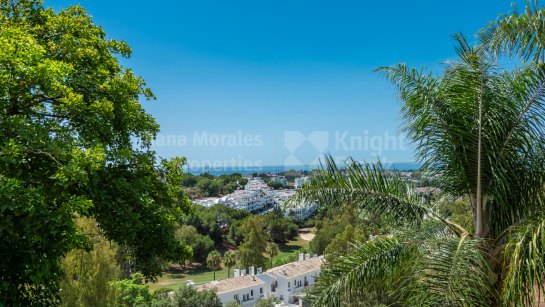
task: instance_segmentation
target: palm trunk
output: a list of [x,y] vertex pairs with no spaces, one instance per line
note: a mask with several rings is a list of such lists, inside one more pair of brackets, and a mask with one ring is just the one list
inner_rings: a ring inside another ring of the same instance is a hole
[[213,280],[215,280],[215,269],[213,272]]
[[490,234],[490,223],[487,205],[488,195],[487,193],[483,193],[481,197],[477,197],[477,194],[470,195],[472,205],[474,209],[474,218],[475,232],[475,236],[481,238],[487,238]]
[[478,134],[477,163],[477,170],[476,195],[472,196],[473,203],[475,210],[475,236],[477,237],[484,238],[488,236],[490,232],[489,217],[488,218],[487,201],[488,195],[482,191],[482,134],[483,106],[482,93],[483,85],[481,79],[481,92],[479,96]]

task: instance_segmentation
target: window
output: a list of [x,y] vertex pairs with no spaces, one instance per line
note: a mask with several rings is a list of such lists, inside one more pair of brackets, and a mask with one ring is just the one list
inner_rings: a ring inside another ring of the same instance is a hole
[[260,294],[264,293],[263,292],[263,288],[261,286],[260,290]]
[[288,282],[288,288],[290,288],[290,282]]
[[252,288],[251,293],[250,295],[253,296],[254,295],[253,290]]

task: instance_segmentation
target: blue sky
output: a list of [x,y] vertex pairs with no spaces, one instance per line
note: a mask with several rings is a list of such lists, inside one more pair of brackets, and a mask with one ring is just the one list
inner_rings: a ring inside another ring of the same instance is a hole
[[106,31],[111,38],[126,40],[133,49],[133,56],[125,64],[144,78],[157,96],[157,101],[143,104],[161,126],[161,132],[154,148],[161,157],[186,156],[194,166],[205,165],[249,166],[310,164],[324,152],[330,152],[337,158],[351,156],[359,160],[413,161],[411,145],[400,134],[399,105],[394,88],[372,70],[378,67],[403,62],[413,66],[440,70],[442,62],[454,56],[452,34],[460,31],[470,37],[498,15],[509,11],[511,1],[496,0],[416,1],[338,1],[277,0],[241,1],[237,0],[149,1],[46,0],[45,4],[57,9],[80,3]]

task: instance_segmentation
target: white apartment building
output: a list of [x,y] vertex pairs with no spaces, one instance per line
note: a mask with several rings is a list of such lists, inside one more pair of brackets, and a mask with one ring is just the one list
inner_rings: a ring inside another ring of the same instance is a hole
[[220,198],[206,198],[194,200],[195,203],[208,207],[212,206],[219,203],[237,209],[253,212],[261,210],[274,204],[274,190],[268,186],[261,178],[251,178],[243,190],[237,190],[230,194]]
[[220,199],[219,202],[236,209],[244,210],[254,212],[262,209],[273,204],[273,195],[270,191],[256,190],[238,190],[233,193],[226,196]]
[[201,205],[205,207],[211,207],[219,203],[220,198],[216,197],[211,197],[207,198],[199,199],[194,200],[195,203]]
[[266,298],[275,297],[281,299],[286,306],[297,306],[306,289],[314,284],[320,273],[321,266],[325,261],[324,256],[314,256],[299,254],[299,261],[290,263],[274,268],[270,269],[263,274],[260,267],[254,275],[253,267],[249,268],[250,275],[245,275],[245,270],[235,270],[234,277],[223,280],[210,282],[205,284],[196,286],[197,290],[215,290],[221,301],[224,305],[234,300],[245,307],[249,307],[254,306],[259,298]]
[[312,216],[317,210],[318,209],[318,205],[316,203],[312,202],[308,202],[304,201],[295,206],[286,208],[285,213],[286,216],[291,216],[298,220],[305,220]]
[[234,277],[226,279],[214,281],[204,284],[196,286],[197,290],[215,290],[219,298],[224,305],[231,301],[235,301],[245,307],[249,307],[254,306],[259,298],[264,298],[265,296],[266,283],[254,275],[247,275],[243,276]]
[[309,177],[301,177],[299,178],[295,178],[294,183],[294,185],[295,189],[299,189],[302,188],[303,184],[310,182],[310,181]]
[[286,304],[298,304],[301,297],[304,293],[304,290],[313,285],[320,273],[321,266],[325,261],[323,256],[317,257],[315,254],[312,258],[309,253],[305,255],[299,254],[300,260],[277,267],[268,270],[263,276],[259,276],[259,278],[263,279],[270,288],[266,289],[268,293],[267,297],[273,296],[278,298]]
[[274,198],[275,206],[278,208],[283,210],[286,204],[286,201],[296,193],[296,191],[292,190],[276,190],[274,194]]
[[305,201],[297,203],[293,203],[288,206],[287,207],[286,203],[288,199],[296,194],[296,190],[280,190],[276,192],[274,197],[275,205],[279,209],[283,210],[286,216],[291,216],[299,220],[304,220],[308,218],[314,214],[318,208],[317,204],[313,202],[309,202]]
[[272,188],[267,185],[261,178],[257,177],[258,178],[250,178],[245,186],[244,190],[272,190]]
[[283,176],[278,176],[276,177],[272,177],[271,180],[273,182],[281,183],[284,187],[288,186],[288,180]]

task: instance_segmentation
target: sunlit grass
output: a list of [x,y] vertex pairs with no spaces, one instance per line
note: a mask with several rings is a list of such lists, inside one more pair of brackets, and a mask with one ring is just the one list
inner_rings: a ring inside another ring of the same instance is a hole
[[[151,290],[154,291],[161,288],[178,289],[181,285],[186,284],[188,280],[192,280],[194,283],[199,284],[209,282],[213,280],[213,272],[206,268],[198,268],[176,273],[171,273],[165,272],[162,277],[159,277],[157,282],[149,284]],[[309,242],[304,240],[300,237],[297,237],[296,239],[285,244],[279,244],[280,252],[274,259],[274,261],[283,261],[299,253],[301,249],[309,246]],[[220,270],[216,271],[216,280],[219,280],[227,278],[227,268],[223,268]],[[233,273],[233,268],[231,268],[231,277]]]

